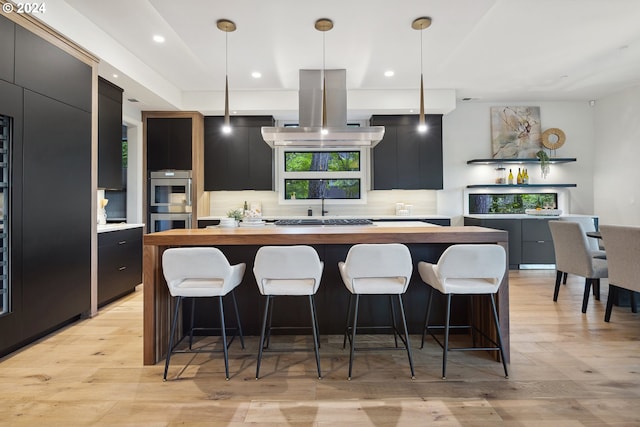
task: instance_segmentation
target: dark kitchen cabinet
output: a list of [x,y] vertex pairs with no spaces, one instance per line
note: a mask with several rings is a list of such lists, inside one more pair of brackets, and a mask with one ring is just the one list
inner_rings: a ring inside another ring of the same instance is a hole
[[510,268],[517,269],[522,262],[522,226],[521,219],[490,219],[470,217],[464,217],[464,226],[477,226],[503,230],[508,231],[508,239],[509,247],[508,260]]
[[[11,128],[9,156],[13,158],[13,170],[9,177],[9,183],[14,191],[9,201],[10,206],[3,206],[5,210],[9,209],[10,230],[9,239],[9,252],[1,255],[4,261],[8,255],[10,264],[8,268],[11,272],[9,302],[11,309],[0,317],[0,355],[4,354],[6,350],[23,339],[22,326],[24,321],[23,310],[22,288],[21,233],[21,206],[22,194],[20,190],[21,186],[21,154],[23,135],[23,88],[14,85],[0,79],[0,115],[8,117],[11,123]],[[0,16],[0,21],[6,19]]]
[[0,80],[4,80],[13,83],[14,81],[15,33],[15,23],[0,15]]
[[98,187],[109,189],[120,189],[124,188],[123,178],[122,151],[122,100],[123,90],[117,86],[104,79],[99,78],[98,83]]
[[373,148],[373,181],[372,188],[377,190],[392,189],[443,189],[442,150],[442,115],[426,115],[426,122],[429,130],[425,133],[417,132],[418,116],[373,116],[371,120],[371,126],[385,126],[385,137]]
[[92,72],[91,67],[22,27],[16,25],[15,40],[15,84],[91,113],[92,93],[90,89],[92,85]]
[[555,264],[555,255],[550,230],[548,226],[549,218],[514,218],[496,219],[472,217],[464,217],[464,224],[504,230],[508,231],[509,235],[509,266],[513,269],[518,269],[521,264]]
[[[91,133],[92,67],[16,24],[8,24],[5,18],[0,15],[0,114],[11,117],[12,126],[10,178],[11,202],[9,207],[10,259],[11,267],[10,284],[11,310],[0,317],[0,357],[89,312],[91,295],[91,225],[92,207],[91,168],[92,148]],[[15,76],[7,79],[7,69],[15,70]]]
[[[22,287],[25,337],[32,337],[90,310],[91,256],[91,114],[57,100],[25,90],[24,95],[24,117],[22,211]],[[90,84],[85,90],[91,91]]]
[[264,141],[261,134],[261,126],[273,126],[274,122],[272,116],[231,117],[232,133],[227,135],[222,132],[224,117],[205,117],[205,132],[204,143],[205,191],[226,190],[230,191],[239,190],[273,190],[273,151]]
[[142,227],[130,229],[98,233],[98,305],[102,306],[126,294],[134,291],[136,286],[142,282]]
[[551,233],[548,224],[549,218],[531,218],[531,219],[522,219],[522,264],[555,264],[555,253]]
[[146,118],[147,171],[152,171],[168,169],[185,170],[192,170],[192,118]]

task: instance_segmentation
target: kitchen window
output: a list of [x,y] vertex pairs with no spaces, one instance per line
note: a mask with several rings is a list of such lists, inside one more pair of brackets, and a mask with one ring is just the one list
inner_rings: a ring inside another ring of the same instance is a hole
[[334,203],[366,203],[366,167],[368,159],[368,150],[361,148],[299,148],[278,147],[276,157],[278,162],[277,167],[278,174],[277,178],[280,202],[287,204],[316,204],[324,200],[330,200]]

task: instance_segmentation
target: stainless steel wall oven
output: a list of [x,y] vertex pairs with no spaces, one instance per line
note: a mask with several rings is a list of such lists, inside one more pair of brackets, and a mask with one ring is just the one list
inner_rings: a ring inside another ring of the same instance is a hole
[[192,228],[192,175],[191,171],[185,170],[163,170],[150,172],[149,183],[149,228],[148,232],[156,232],[176,228]]

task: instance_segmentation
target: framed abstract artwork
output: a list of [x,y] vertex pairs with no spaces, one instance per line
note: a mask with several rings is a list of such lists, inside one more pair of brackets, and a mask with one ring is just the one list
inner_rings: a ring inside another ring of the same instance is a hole
[[542,142],[540,116],[540,108],[523,106],[511,107],[491,107],[491,133],[492,155],[494,159],[503,158],[534,158],[542,146]]

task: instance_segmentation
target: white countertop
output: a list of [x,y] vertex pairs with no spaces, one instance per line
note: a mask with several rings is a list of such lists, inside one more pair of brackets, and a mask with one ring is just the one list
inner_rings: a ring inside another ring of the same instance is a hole
[[[450,216],[427,214],[416,214],[404,216],[371,214],[372,215],[330,215],[322,216],[316,215],[312,216],[302,215],[280,215],[276,216],[265,215],[261,217],[264,220],[273,220],[273,221],[281,219],[337,219],[346,218],[361,219],[382,220],[392,220],[396,219],[400,221],[404,221],[413,219],[417,220],[426,219],[451,219]],[[198,220],[218,220],[224,216],[205,216],[203,217],[198,217]]]
[[583,217],[596,218],[599,216],[595,215],[572,214],[552,215],[539,215],[517,214],[468,214],[464,215],[465,218],[488,219],[528,219],[532,218],[545,219],[550,219],[562,217],[564,218],[575,217]]
[[109,223],[111,224],[99,225],[97,227],[97,232],[99,233],[115,231],[130,229],[135,228],[144,227],[145,224],[125,223]]

